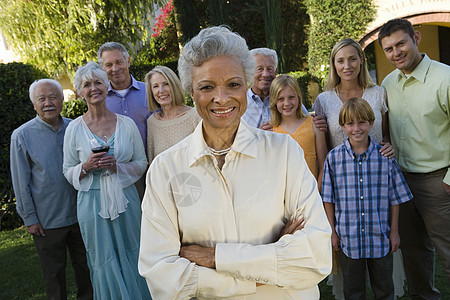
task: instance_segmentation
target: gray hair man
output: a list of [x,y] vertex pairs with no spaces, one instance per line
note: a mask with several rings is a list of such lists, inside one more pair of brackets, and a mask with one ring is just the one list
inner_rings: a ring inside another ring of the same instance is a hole
[[[246,111],[242,117],[250,126],[266,130],[272,130],[272,126],[270,122],[271,117],[269,97],[270,85],[277,75],[278,57],[276,51],[268,48],[257,48],[250,50],[250,52],[256,62],[256,70],[251,88],[247,91],[247,107]],[[305,107],[302,104],[302,108],[305,113],[308,113]]]
[[10,153],[12,181],[17,203],[17,210],[27,228],[27,232],[33,235],[34,243],[40,259],[46,286],[47,295],[49,299],[67,299],[65,270],[67,258],[67,250],[69,250],[78,290],[77,299],[92,299],[93,296],[89,270],[87,264],[85,247],[80,232],[77,220],[76,208],[77,204],[76,192],[67,181],[62,172],[63,156],[63,142],[66,128],[71,120],[60,116],[64,99],[62,87],[57,81],[50,79],[44,79],[33,82],[29,89],[30,98],[37,113],[35,118],[22,125],[14,131],[11,137],[11,146]]
[[[148,108],[145,83],[137,80],[130,74],[129,69],[131,61],[129,54],[124,45],[116,42],[109,42],[104,44],[99,48],[97,56],[98,62],[107,74],[110,82],[110,86],[107,93],[106,104],[109,110],[115,113],[130,117],[136,124],[140,133],[144,144],[144,148],[147,149],[147,120],[151,113]],[[141,200],[145,189],[145,180],[143,179],[135,183],[138,190]]]

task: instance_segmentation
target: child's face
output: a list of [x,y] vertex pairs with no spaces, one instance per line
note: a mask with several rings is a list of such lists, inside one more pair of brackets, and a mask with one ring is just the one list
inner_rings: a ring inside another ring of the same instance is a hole
[[290,87],[287,87],[282,90],[279,93],[276,106],[279,113],[281,114],[282,118],[285,117],[289,117],[296,116],[296,112],[298,108],[299,104],[299,100],[297,95],[296,94]]
[[368,140],[368,136],[369,132],[373,125],[373,122],[357,120],[355,117],[352,122],[345,123],[342,127],[343,129],[346,133],[349,138],[350,144],[354,145],[355,144],[366,143]]

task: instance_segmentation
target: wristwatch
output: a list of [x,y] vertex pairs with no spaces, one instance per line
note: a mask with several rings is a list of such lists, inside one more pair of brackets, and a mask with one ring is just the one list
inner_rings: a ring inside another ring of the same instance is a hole
[[81,170],[84,175],[87,175],[88,173],[82,166],[82,170]]

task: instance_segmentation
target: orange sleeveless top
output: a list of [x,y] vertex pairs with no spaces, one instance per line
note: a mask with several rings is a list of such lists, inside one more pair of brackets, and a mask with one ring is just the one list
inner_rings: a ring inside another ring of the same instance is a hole
[[312,173],[317,179],[318,175],[318,170],[316,150],[315,139],[315,135],[313,129],[313,120],[312,116],[308,116],[300,126],[296,130],[292,135],[286,131],[280,126],[274,127],[272,131],[279,133],[288,134],[300,145],[304,152],[305,159],[309,168]]

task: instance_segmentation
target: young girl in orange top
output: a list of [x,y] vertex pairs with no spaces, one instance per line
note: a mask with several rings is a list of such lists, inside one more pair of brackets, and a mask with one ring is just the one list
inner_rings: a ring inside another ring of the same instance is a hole
[[301,98],[302,100],[301,92],[296,79],[289,75],[280,75],[271,82],[270,91],[270,97],[271,120],[273,127],[273,131],[279,133],[290,134],[292,138],[298,142],[304,152],[305,158],[310,170],[318,181],[319,192],[320,191],[322,179],[324,162],[327,154],[327,146],[325,137],[325,133],[319,130],[314,126],[312,117],[302,112]]

